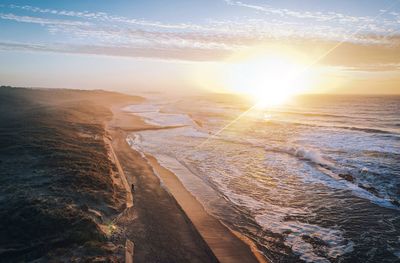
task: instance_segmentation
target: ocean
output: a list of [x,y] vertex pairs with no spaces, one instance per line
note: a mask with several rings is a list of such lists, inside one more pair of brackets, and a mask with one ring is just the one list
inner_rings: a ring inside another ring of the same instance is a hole
[[252,240],[267,259],[274,262],[400,262],[400,96],[373,96],[311,95],[299,97],[284,105],[269,109],[254,109],[244,114],[251,105],[234,97],[216,95],[191,97],[167,100],[161,96],[150,96],[144,104],[126,106],[125,110],[142,117],[147,123],[170,128],[159,130],[150,130],[131,133],[127,140],[133,149],[153,155],[165,167],[175,173],[189,191],[202,203],[206,210],[232,229]]

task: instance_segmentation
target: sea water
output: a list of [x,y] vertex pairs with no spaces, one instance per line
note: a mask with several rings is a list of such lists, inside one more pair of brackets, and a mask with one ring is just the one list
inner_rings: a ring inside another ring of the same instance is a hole
[[134,149],[154,155],[163,166],[175,173],[185,186],[203,205],[207,210],[228,226],[251,239],[266,258],[273,262],[400,262],[400,96],[301,96],[282,106],[266,109],[253,109],[244,114],[251,104],[221,97],[201,96],[168,101],[151,98],[143,104],[129,106],[124,109],[141,117],[149,124],[171,128],[160,130],[150,130],[132,133],[126,140]]

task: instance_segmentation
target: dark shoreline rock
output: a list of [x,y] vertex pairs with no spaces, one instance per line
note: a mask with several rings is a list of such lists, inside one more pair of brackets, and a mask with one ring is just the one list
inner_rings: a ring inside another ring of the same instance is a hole
[[380,197],[380,194],[378,190],[374,187],[369,185],[363,184],[358,184],[359,187],[365,190],[366,190],[371,193],[375,195],[376,196]]
[[338,176],[346,180],[347,181],[354,183],[355,182],[355,178],[350,174],[346,174],[348,173],[344,174],[339,174]]

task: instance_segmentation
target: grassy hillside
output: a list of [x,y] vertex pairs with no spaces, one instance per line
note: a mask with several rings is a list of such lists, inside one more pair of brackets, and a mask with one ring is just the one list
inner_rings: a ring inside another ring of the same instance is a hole
[[105,234],[99,227],[98,223],[104,224],[124,208],[123,191],[112,182],[111,174],[116,168],[109,158],[107,148],[103,138],[105,136],[104,123],[112,117],[107,105],[137,99],[116,93],[99,91],[40,90],[0,87],[0,226],[0,259],[7,261],[22,261],[38,259],[93,260],[97,258],[116,260],[115,256],[110,255],[118,248],[108,242]]

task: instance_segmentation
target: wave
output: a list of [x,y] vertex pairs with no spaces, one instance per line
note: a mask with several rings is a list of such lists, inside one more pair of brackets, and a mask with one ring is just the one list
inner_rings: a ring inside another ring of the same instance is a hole
[[398,134],[385,130],[384,130],[373,128],[358,127],[352,126],[332,126],[335,128],[347,129],[349,130],[362,131],[368,133],[372,133],[387,134],[391,134],[396,135]]
[[[345,188],[350,190],[357,196],[369,200],[374,203],[383,207],[394,209],[400,209],[400,202],[395,198],[391,197],[383,190],[375,187],[367,183],[360,183],[357,175],[349,172],[341,171],[334,163],[323,157],[323,155],[318,151],[314,149],[306,149],[299,147],[272,147],[266,146],[264,150],[275,152],[288,154],[302,160],[304,160],[322,169],[321,171],[336,181],[339,185],[335,184],[328,184],[334,188],[338,187],[341,188],[345,186]],[[359,169],[358,173],[367,173],[368,169],[364,167]],[[342,185],[339,181],[346,181],[345,185]]]
[[334,164],[330,161],[323,157],[321,153],[319,151],[311,149],[306,149],[299,147],[295,147],[291,146],[287,147],[272,147],[266,146],[265,149],[267,151],[280,152],[288,154],[303,160],[306,160],[315,164],[322,166],[326,168],[330,168],[334,167]]
[[161,108],[156,105],[150,104],[146,104],[142,103],[144,104],[134,104],[123,107],[122,109],[124,112],[137,113],[157,112],[159,112],[160,109]]
[[291,115],[295,115],[308,116],[319,117],[323,117],[342,118],[346,118],[350,119],[354,118],[353,116],[341,115],[326,113],[318,113],[310,112],[292,111],[284,111],[274,110],[271,112],[284,114]]
[[400,133],[395,132],[381,129],[364,127],[352,126],[331,125],[316,124],[300,122],[290,121],[272,120],[267,121],[270,123],[279,124],[285,123],[286,124],[290,124],[298,126],[317,127],[322,128],[326,128],[343,129],[348,130],[359,131],[367,133],[378,134],[384,134],[392,136],[397,137],[400,135]]

